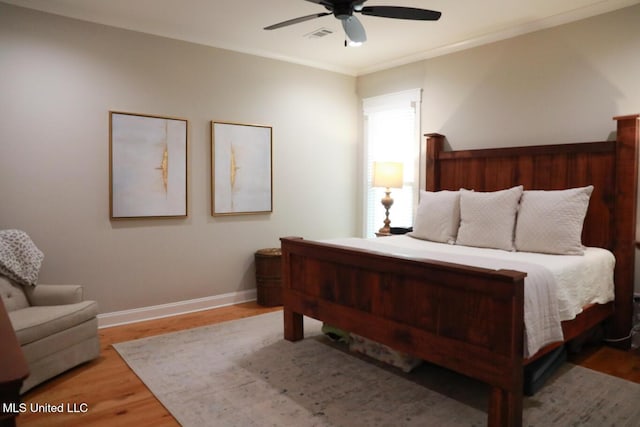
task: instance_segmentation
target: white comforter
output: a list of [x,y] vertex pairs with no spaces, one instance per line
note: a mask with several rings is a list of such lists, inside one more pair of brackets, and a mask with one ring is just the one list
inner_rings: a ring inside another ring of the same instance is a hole
[[599,248],[586,248],[584,256],[553,255],[523,252],[509,252],[501,250],[470,247],[437,243],[417,239],[404,235],[398,235],[375,239],[346,238],[322,240],[326,243],[374,251],[391,255],[413,258],[435,260],[497,270],[508,269],[526,272],[525,285],[525,342],[524,357],[532,355],[546,345],[563,339],[560,321],[573,319],[582,311],[582,307],[590,303],[605,303],[614,299],[613,273],[615,261],[612,252]]

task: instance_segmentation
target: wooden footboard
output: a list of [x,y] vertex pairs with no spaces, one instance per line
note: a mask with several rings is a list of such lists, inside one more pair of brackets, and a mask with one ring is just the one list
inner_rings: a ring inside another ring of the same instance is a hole
[[295,341],[303,338],[303,315],[321,320],[487,383],[492,389],[488,410],[488,424],[494,426],[517,426],[522,424],[523,374],[523,353],[524,273],[508,270],[492,270],[445,263],[387,256],[373,252],[308,241],[298,238],[282,238],[284,324],[285,339]]

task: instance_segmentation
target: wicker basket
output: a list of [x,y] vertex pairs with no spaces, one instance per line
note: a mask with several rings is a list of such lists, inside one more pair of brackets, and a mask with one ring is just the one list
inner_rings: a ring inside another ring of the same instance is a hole
[[255,254],[256,277],[257,293],[257,301],[259,305],[266,306],[273,306],[282,305],[281,260],[281,248],[269,248],[258,250]]

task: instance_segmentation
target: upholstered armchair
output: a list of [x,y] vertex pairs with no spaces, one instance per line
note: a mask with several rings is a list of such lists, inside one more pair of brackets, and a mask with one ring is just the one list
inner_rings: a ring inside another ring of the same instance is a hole
[[76,285],[44,285],[36,283],[44,255],[35,245],[26,233],[20,230],[0,230],[0,294],[19,344],[27,362],[30,373],[22,385],[21,393],[77,365],[95,358],[99,355],[99,341],[97,331],[97,317],[98,309],[95,301],[83,301],[83,287]]
[[83,301],[82,287],[77,285],[47,285],[25,286],[17,284],[6,277],[0,275],[0,294],[28,365],[30,373],[20,389],[22,394],[38,384],[82,363],[96,358],[100,352],[97,330],[97,317],[98,309],[95,301]]

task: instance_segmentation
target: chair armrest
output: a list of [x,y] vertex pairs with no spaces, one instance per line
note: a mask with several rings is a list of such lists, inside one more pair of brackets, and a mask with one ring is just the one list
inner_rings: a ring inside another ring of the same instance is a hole
[[79,285],[38,285],[34,286],[24,286],[25,293],[31,305],[36,306],[43,306],[60,305],[76,303],[83,301],[83,288]]

